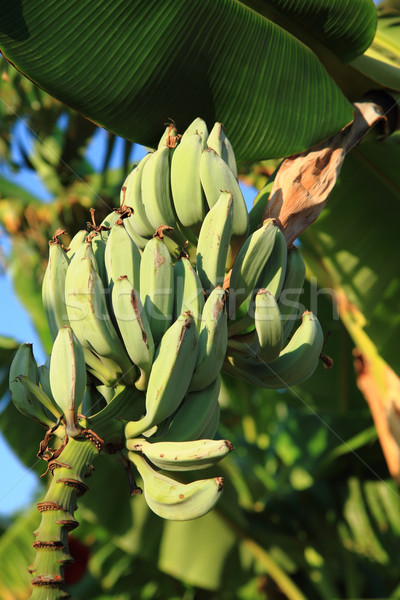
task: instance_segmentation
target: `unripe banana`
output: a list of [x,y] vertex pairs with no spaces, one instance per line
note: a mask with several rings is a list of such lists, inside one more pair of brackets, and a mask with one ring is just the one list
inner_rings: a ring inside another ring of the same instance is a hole
[[283,288],[286,271],[287,257],[287,245],[286,240],[280,228],[278,227],[272,252],[265,266],[257,283],[257,287],[267,289],[278,299]]
[[218,400],[221,383],[221,378],[219,374],[216,379],[208,386],[200,390],[193,392],[189,392],[182,403],[169,420],[169,422],[161,434],[154,437],[154,441],[173,441],[177,442],[195,440],[208,437],[211,439],[214,437],[218,422],[212,435],[206,436],[202,434],[207,430],[209,431],[211,421],[215,418],[216,412],[219,420],[219,404]]
[[280,295],[278,303],[281,315],[283,330],[283,340],[285,341],[291,333],[295,321],[298,317],[299,298],[303,290],[306,272],[305,264],[302,256],[299,250],[294,246],[288,250],[287,259],[287,265],[285,278],[283,288]]
[[126,438],[136,437],[144,432],[157,425],[173,414],[184,398],[189,386],[197,358],[197,332],[193,317],[189,314],[182,314],[170,327],[163,336],[156,353],[148,384],[146,395],[146,415],[137,422],[129,422],[126,427]]
[[152,464],[161,469],[169,471],[179,471],[196,470],[209,467],[217,463],[229,453],[233,450],[233,445],[227,440],[215,440],[205,439],[182,442],[165,442],[149,441],[143,438],[127,439],[127,446],[128,450],[142,453]]
[[71,240],[69,246],[68,250],[66,250],[67,256],[71,261],[78,247],[80,247],[82,243],[87,239],[88,233],[86,230],[79,230]]
[[111,230],[107,242],[105,250],[105,264],[107,275],[109,293],[112,293],[113,285],[120,277],[125,276],[138,293],[140,284],[140,272],[141,254],[139,250],[128,234],[124,226],[124,221],[118,220]]
[[154,233],[154,228],[149,221],[143,201],[142,196],[142,176],[145,165],[152,155],[152,153],[148,153],[131,172],[126,179],[122,187],[120,199],[121,201],[121,206],[127,206],[133,208],[133,214],[125,220],[125,226],[130,236],[132,236],[132,232],[136,235],[146,238],[151,237]]
[[254,317],[255,331],[249,335],[239,336],[234,339],[231,338],[228,343],[229,348],[240,352],[249,357],[253,358],[258,357],[262,362],[269,363],[277,359],[281,351],[283,342],[281,316],[278,306],[273,294],[265,289],[260,289],[255,296],[255,306]]
[[191,123],[185,131],[182,137],[186,135],[191,135],[196,134],[200,135],[202,142],[203,149],[207,148],[208,129],[205,121],[198,117]]
[[222,286],[225,276],[225,267],[231,238],[234,209],[234,203],[231,192],[222,192],[218,200],[206,216],[202,225],[199,236],[197,248],[196,263],[197,272],[204,289],[208,295],[216,286]]
[[307,311],[303,315],[302,323],[296,331],[290,341],[274,362],[267,364],[255,359],[247,359],[233,354],[227,357],[224,367],[224,371],[232,376],[241,378],[256,386],[279,389],[292,386],[310,377],[317,367],[323,344],[323,333],[318,320],[311,312]]
[[195,233],[198,233],[206,213],[206,206],[205,199],[200,179],[200,162],[203,149],[203,144],[200,135],[196,133],[189,135],[185,132],[182,137],[180,142],[174,152],[171,163],[171,186],[173,201],[176,213],[183,226],[193,229]]
[[120,340],[111,322],[104,295],[104,291],[101,279],[90,259],[86,258],[78,260],[74,257],[67,272],[65,284],[67,308],[71,326],[80,344],[97,355],[111,373],[115,370],[116,377],[122,377],[126,383],[133,383],[136,378],[136,370],[130,361]]
[[248,297],[252,295],[257,285],[274,248],[275,240],[278,233],[279,229],[274,219],[267,219],[263,224],[261,228],[257,230],[247,238],[240,249],[233,266],[230,278],[229,314],[231,318],[238,308]]
[[154,471],[145,459],[134,452],[129,452],[128,456],[138,470],[143,480],[145,498],[149,508],[159,516],[166,519],[181,521],[194,519],[202,516],[212,509],[220,497],[223,489],[223,479],[219,477],[211,479],[201,480],[186,484],[178,482],[171,478]]
[[128,354],[133,363],[140,369],[140,377],[135,383],[136,388],[142,391],[146,389],[152,365],[154,353],[154,341],[149,323],[139,297],[134,288],[125,276],[115,281],[112,294],[113,311]]
[[142,200],[145,207],[148,219],[155,232],[162,224],[176,229],[176,217],[174,209],[170,186],[170,169],[171,149],[167,146],[162,146],[151,155],[144,167],[142,177]]
[[174,264],[174,300],[175,318],[179,317],[182,313],[189,311],[192,315],[197,325],[200,323],[205,300],[204,299],[204,294],[200,279],[187,257],[183,256]]
[[224,361],[226,352],[228,335],[227,330],[226,293],[222,288],[218,287],[211,293],[204,306],[199,334],[198,357],[194,373],[189,388],[190,391],[200,390],[208,386],[218,377]]
[[142,254],[140,274],[140,295],[151,329],[155,344],[159,343],[163,335],[172,323],[174,303],[174,287],[173,266],[170,254],[163,240],[158,237],[154,237],[147,244]]
[[44,309],[52,340],[54,341],[57,335],[59,328],[68,323],[68,318],[65,300],[65,295],[64,290],[66,274],[70,261],[62,246],[55,235],[49,243],[49,258],[42,285],[42,297]]
[[45,363],[38,367],[38,376],[40,385],[43,390],[48,397],[52,399],[52,394],[50,384],[49,374],[50,356],[48,356]]
[[200,175],[201,181],[209,207],[212,208],[218,200],[222,191],[229,191],[233,197],[233,212],[232,235],[230,246],[228,254],[226,268],[229,270],[241,245],[248,234],[248,214],[246,205],[238,183],[234,174],[231,169],[223,159],[211,148],[207,148],[202,155],[200,165]]
[[228,165],[236,178],[238,177],[236,158],[231,144],[226,135],[224,127],[221,123],[215,123],[211,131],[207,140],[207,146],[215,151]]
[[10,366],[9,379],[9,384],[12,400],[16,408],[23,414],[33,419],[48,428],[53,426],[56,419],[59,415],[55,414],[54,409],[54,405],[52,411],[56,418],[53,420],[45,410],[44,406],[19,380],[20,376],[24,376],[35,385],[37,386],[38,382],[38,370],[36,362],[33,355],[31,344],[22,344],[16,353]]
[[214,439],[217,432],[220,421],[220,407],[218,399],[211,408],[209,417],[208,421],[205,425],[199,437],[205,439]]
[[53,397],[55,401],[63,413],[66,425],[66,433],[71,436],[78,434],[80,430],[77,425],[77,414],[84,397],[86,389],[86,369],[85,360],[82,347],[74,335],[70,326],[64,326],[59,331],[52,350],[50,365],[50,384]]

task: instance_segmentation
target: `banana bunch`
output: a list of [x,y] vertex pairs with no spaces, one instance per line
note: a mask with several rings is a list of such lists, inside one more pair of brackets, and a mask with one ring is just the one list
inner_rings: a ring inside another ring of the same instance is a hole
[[323,343],[322,330],[316,317],[306,310],[300,325],[289,340],[305,276],[304,261],[295,246],[288,251],[285,238],[274,219],[268,219],[249,235],[249,216],[238,184],[235,156],[221,124],[215,124],[209,135],[205,122],[197,118],[180,137],[172,124],[166,130],[156,150],[146,156],[128,176],[121,190],[121,205],[97,226],[93,212],[89,230],[77,233],[66,250],[59,241],[63,231],[58,229],[49,244],[49,260],[42,287],[44,309],[54,344],[50,362],[38,368],[29,345],[23,345],[13,361],[10,378],[13,399],[18,409],[50,428],[56,426],[69,437],[79,437],[88,426],[97,436],[118,442],[118,435],[124,438],[126,457],[143,479],[145,497],[151,509],[162,517],[179,520],[196,518],[210,511],[220,496],[223,485],[221,477],[182,483],[174,477],[174,471],[198,470],[217,463],[233,449],[229,441],[215,439],[220,416],[219,397],[222,371],[261,387],[282,388],[299,382],[310,376],[317,366]]

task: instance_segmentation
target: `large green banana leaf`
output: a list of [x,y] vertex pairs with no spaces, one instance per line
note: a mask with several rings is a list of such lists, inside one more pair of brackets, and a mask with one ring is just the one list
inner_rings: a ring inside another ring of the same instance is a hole
[[[354,58],[372,43],[376,23],[375,8],[371,0],[345,0],[340,3],[331,1],[257,2],[254,11],[237,0],[120,0],[113,2],[69,0],[38,0],[34,3],[23,0],[8,5],[0,20],[0,49],[15,66],[46,91],[99,124],[124,137],[146,145],[155,145],[167,118],[173,118],[181,131],[197,116],[203,116],[211,126],[214,121],[223,121],[240,161],[288,155],[305,149],[337,132],[352,120],[352,107],[332,80],[311,48],[316,44],[325,48],[339,61]],[[268,7],[267,18],[260,14]]]

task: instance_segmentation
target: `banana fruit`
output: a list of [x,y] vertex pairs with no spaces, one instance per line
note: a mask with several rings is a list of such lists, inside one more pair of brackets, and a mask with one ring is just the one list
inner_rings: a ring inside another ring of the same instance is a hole
[[163,470],[174,471],[180,471],[195,470],[209,467],[215,464],[233,450],[232,444],[227,440],[218,440],[202,439],[190,441],[173,442],[157,441],[151,442],[143,438],[127,439],[127,448],[132,451],[141,453],[155,466]]
[[195,481],[191,483],[184,484],[155,471],[144,458],[133,452],[128,452],[129,460],[135,465],[143,480],[145,499],[150,509],[159,516],[165,519],[184,521],[198,518],[204,515],[212,509],[218,500],[223,489],[223,479],[219,477],[215,478]]

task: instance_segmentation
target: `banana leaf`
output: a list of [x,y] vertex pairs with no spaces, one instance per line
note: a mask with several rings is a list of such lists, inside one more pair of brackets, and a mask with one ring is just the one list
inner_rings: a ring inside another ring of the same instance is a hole
[[0,26],[0,47],[3,55],[25,75],[56,98],[112,132],[148,146],[156,145],[167,119],[174,119],[181,132],[197,116],[204,117],[210,126],[215,121],[223,122],[240,160],[252,160],[283,156],[304,150],[335,133],[353,120],[351,105],[330,77],[313,51],[315,44],[321,46],[340,63],[356,57],[372,42],[376,25],[375,8],[371,0],[347,0],[341,3],[303,0],[299,2],[251,2],[253,10],[236,0],[213,1],[209,0],[118,1],[108,5],[99,0],[83,4],[77,0],[32,3],[22,0],[4,10]]

